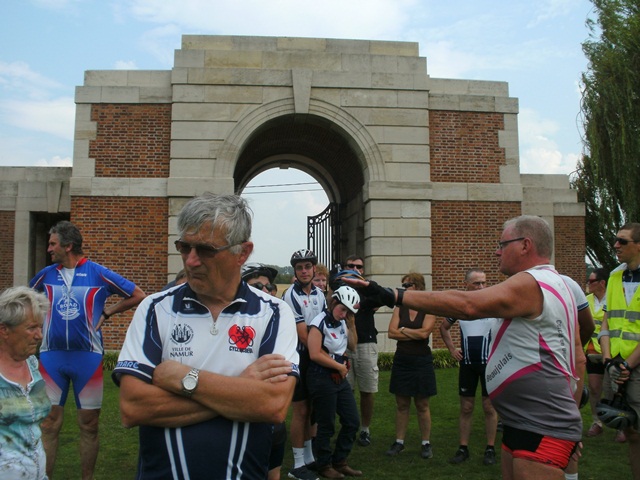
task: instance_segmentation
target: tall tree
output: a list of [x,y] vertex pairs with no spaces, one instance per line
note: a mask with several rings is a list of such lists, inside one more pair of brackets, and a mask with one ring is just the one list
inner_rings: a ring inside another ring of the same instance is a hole
[[593,263],[611,269],[617,264],[612,246],[612,239],[621,225],[628,221],[640,221],[640,88],[640,2],[636,0],[592,0],[596,19],[588,18],[587,23],[590,32],[589,39],[582,44],[583,50],[589,62],[587,71],[582,74],[583,92],[581,107],[585,131],[584,144],[585,151],[572,181],[586,205],[586,232],[587,254]]

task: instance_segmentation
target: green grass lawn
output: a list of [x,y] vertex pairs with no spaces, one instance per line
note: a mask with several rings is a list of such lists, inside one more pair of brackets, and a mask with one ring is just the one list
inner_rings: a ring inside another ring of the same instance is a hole
[[[431,400],[433,458],[427,461],[420,458],[420,437],[414,412],[411,418],[405,442],[406,448],[397,458],[387,457],[384,453],[395,438],[395,402],[388,390],[390,371],[381,372],[380,391],[376,396],[374,420],[371,429],[373,440],[370,447],[355,446],[348,462],[353,466],[364,471],[365,479],[409,479],[426,478],[430,480],[463,478],[477,480],[500,479],[500,466],[483,466],[482,459],[485,444],[482,413],[480,401],[476,400],[475,418],[470,445],[471,459],[460,466],[449,465],[447,461],[454,453],[458,445],[457,423],[459,407],[457,391],[457,369],[436,369],[439,394]],[[120,424],[118,408],[118,391],[110,379],[110,372],[105,371],[105,389],[100,431],[101,446],[95,479],[129,479],[135,476],[137,457],[137,429],[126,430]],[[622,445],[613,442],[615,431],[608,429],[600,437],[585,438],[580,467],[580,480],[625,479],[631,477],[626,444]],[[78,479],[79,475],[78,433],[73,402],[67,403],[66,419],[61,436],[55,475],[55,479]],[[286,449],[282,478],[287,478],[286,474],[292,464],[291,448]],[[586,406],[583,410],[585,433],[590,425],[590,415]],[[497,444],[501,441],[498,433]]]

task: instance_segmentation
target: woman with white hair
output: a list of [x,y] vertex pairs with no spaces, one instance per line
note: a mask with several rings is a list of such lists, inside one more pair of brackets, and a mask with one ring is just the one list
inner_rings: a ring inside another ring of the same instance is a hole
[[27,478],[37,480],[46,479],[46,459],[41,437],[40,424],[50,411],[51,405],[46,393],[44,381],[38,370],[38,361],[35,355],[42,340],[42,324],[49,307],[49,303],[45,295],[23,286],[5,289],[0,295],[0,405],[0,437],[2,441],[0,448],[0,477],[4,480],[23,479]]

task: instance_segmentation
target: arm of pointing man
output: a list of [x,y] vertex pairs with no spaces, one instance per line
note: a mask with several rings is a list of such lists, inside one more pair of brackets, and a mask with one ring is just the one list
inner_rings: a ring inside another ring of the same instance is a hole
[[[506,318],[521,317],[533,319],[542,313],[543,295],[535,279],[529,273],[521,272],[510,277],[502,283],[481,290],[471,291],[448,290],[444,291],[419,291],[409,290],[403,292],[401,304],[412,309],[429,313],[435,315],[456,318],[462,320],[469,320],[493,317]],[[374,297],[377,302],[391,307],[398,303],[398,290],[384,289],[373,282],[345,278],[345,282],[354,287],[363,289],[365,298]]]

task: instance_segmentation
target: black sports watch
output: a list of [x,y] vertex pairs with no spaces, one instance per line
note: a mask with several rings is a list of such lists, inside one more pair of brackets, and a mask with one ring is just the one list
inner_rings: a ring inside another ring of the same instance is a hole
[[193,368],[188,373],[182,380],[182,392],[186,397],[191,397],[198,385],[199,375],[199,369]]

